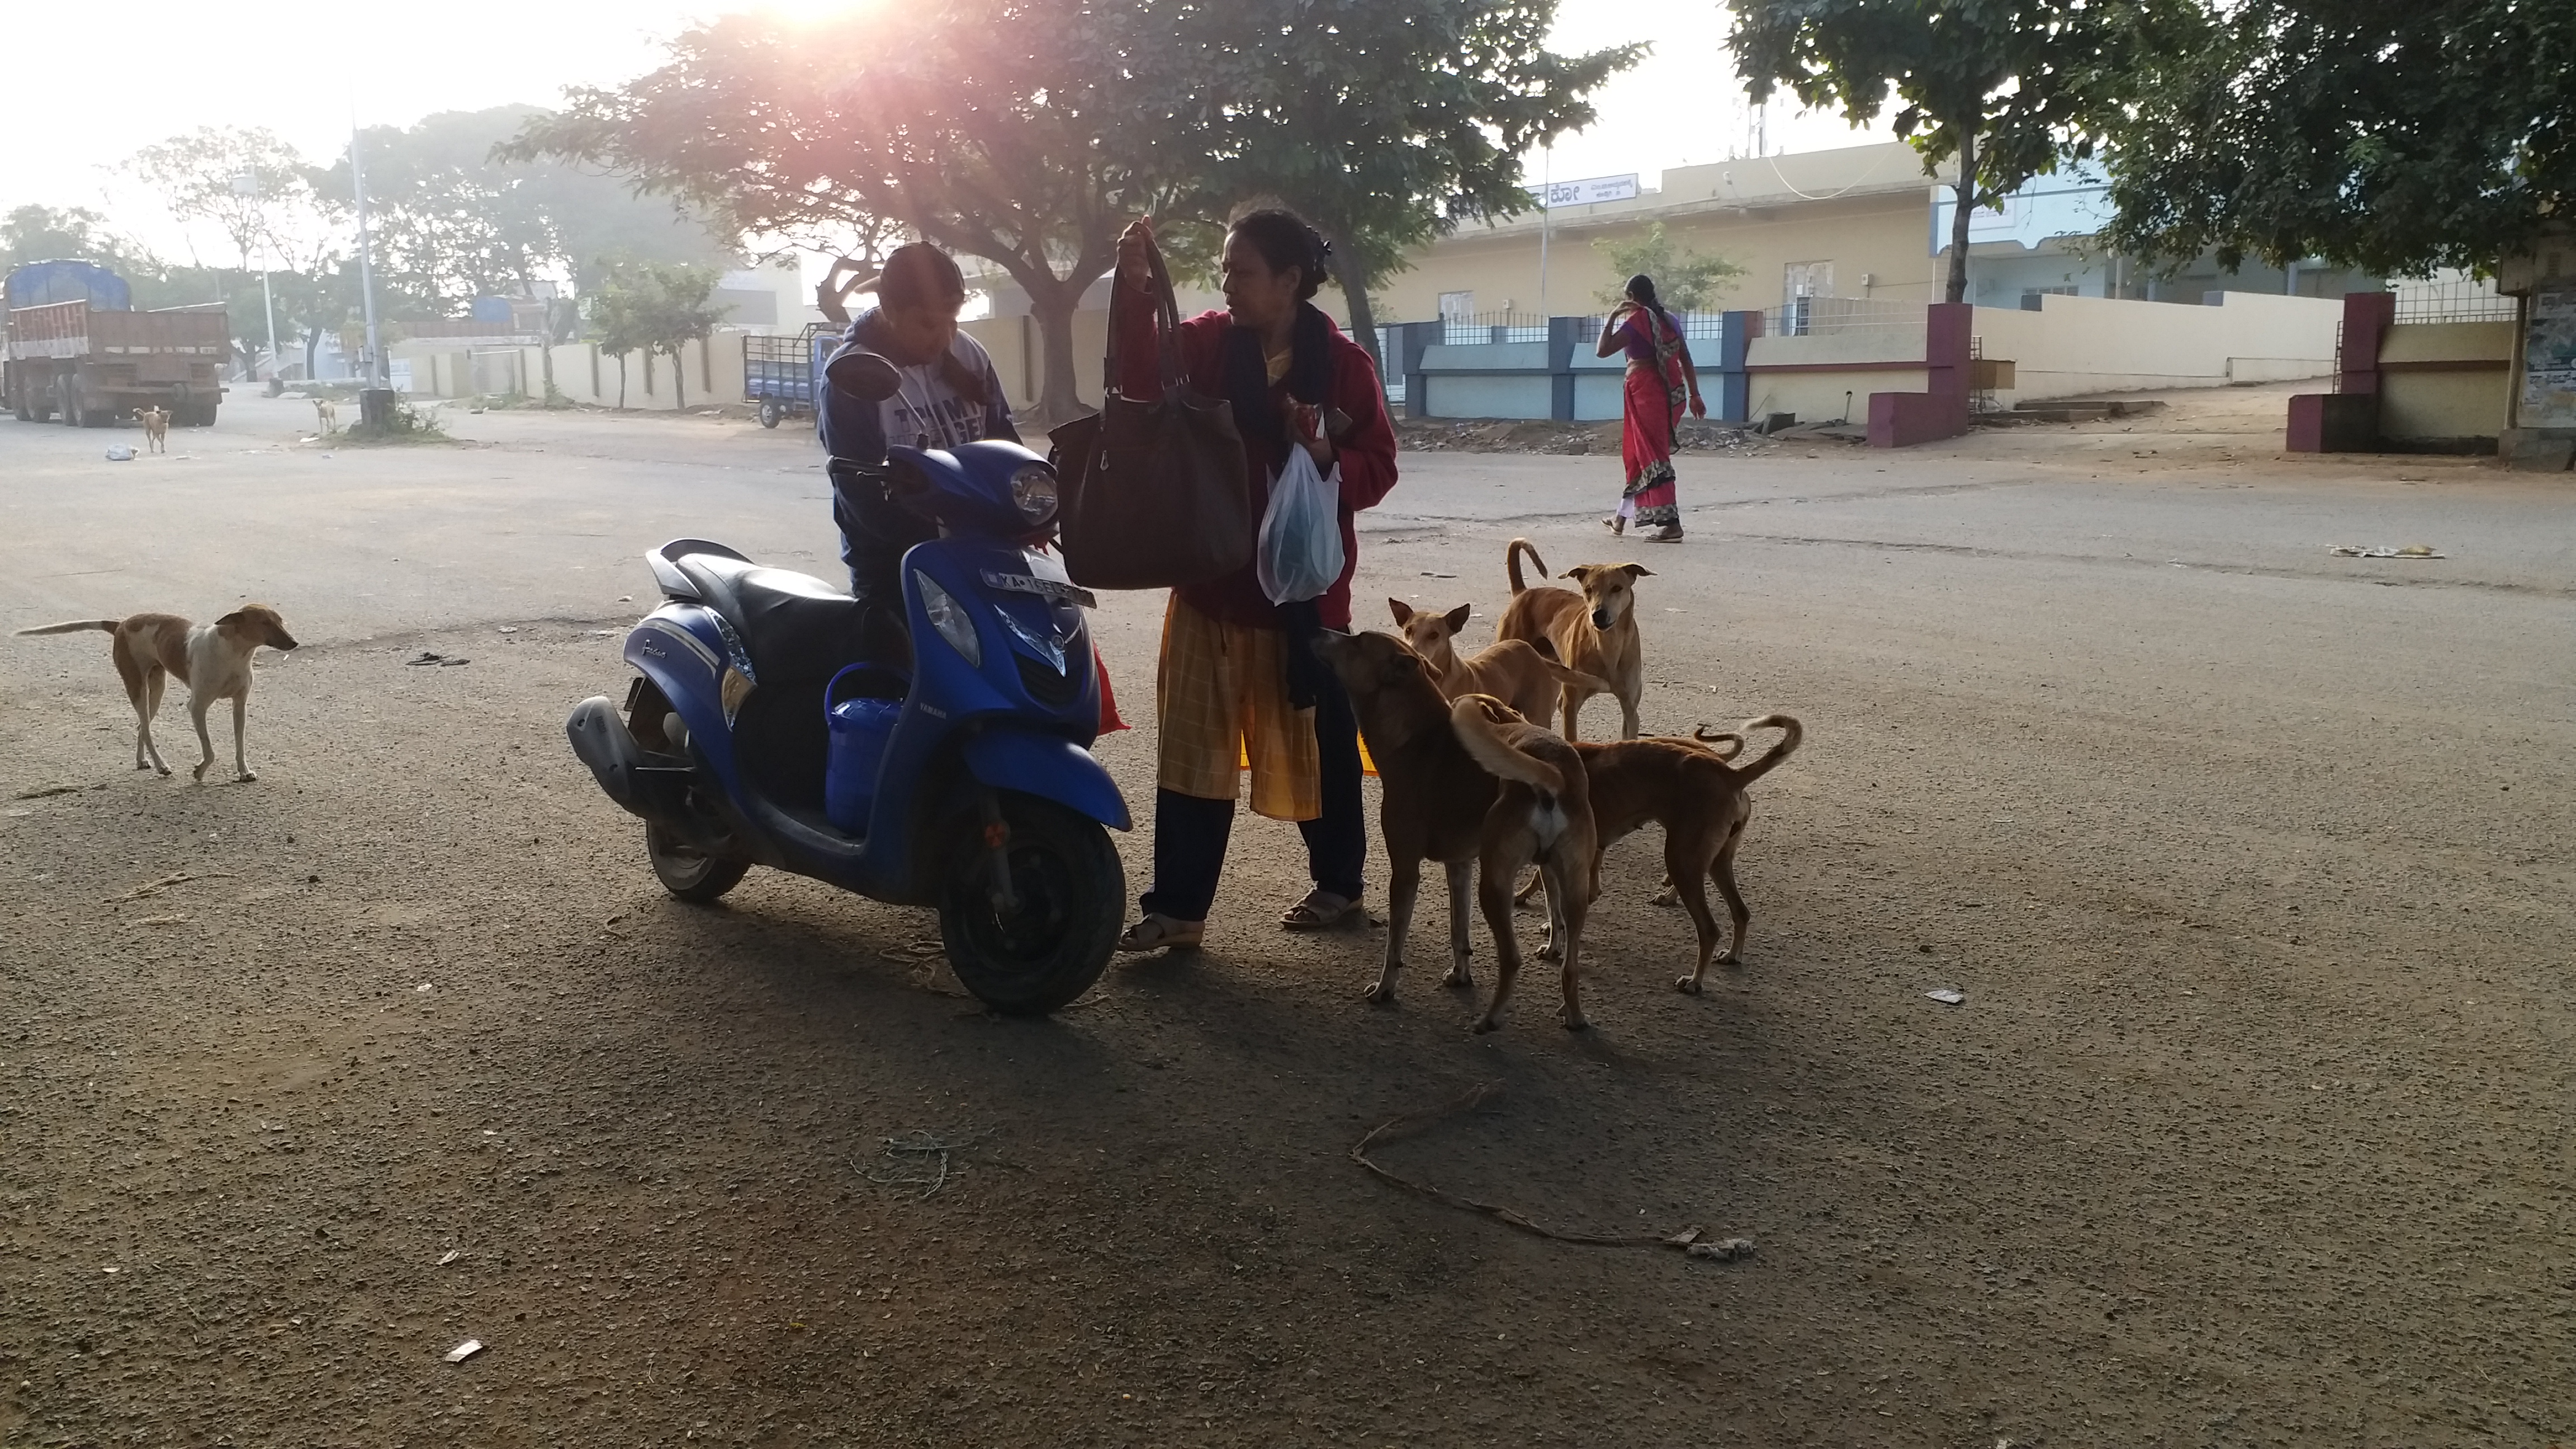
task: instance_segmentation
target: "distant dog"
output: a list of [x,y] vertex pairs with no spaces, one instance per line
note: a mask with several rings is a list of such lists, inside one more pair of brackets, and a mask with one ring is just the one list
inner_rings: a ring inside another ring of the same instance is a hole
[[[1577,738],[1577,713],[1592,693],[1609,692],[1618,700],[1622,715],[1622,739],[1637,738],[1643,682],[1642,639],[1635,615],[1634,582],[1653,573],[1637,563],[1580,565],[1562,575],[1577,580],[1583,593],[1524,584],[1519,557],[1525,552],[1544,578],[1547,568],[1530,541],[1515,538],[1507,548],[1506,563],[1512,598],[1498,626],[1497,640],[1521,640],[1548,653],[1569,669],[1607,683],[1607,690],[1562,685],[1562,730],[1568,741]],[[1554,711],[1543,709],[1528,716],[1544,726],[1552,721]]]
[[337,432],[336,418],[336,404],[331,398],[317,397],[312,399],[322,431],[326,436]]
[[193,775],[201,784],[215,756],[205,716],[216,699],[231,699],[235,738],[236,778],[244,783],[257,779],[246,765],[243,739],[247,698],[252,685],[251,656],[262,644],[285,652],[299,647],[274,608],[250,603],[207,626],[193,626],[185,619],[171,614],[141,613],[122,620],[82,620],[20,630],[19,635],[45,635],[97,630],[113,635],[113,659],[138,718],[135,769],[154,768],[164,777],[170,774],[151,737],[151,724],[161,701],[166,675],[190,687],[189,710],[203,749]]
[[1538,863],[1548,888],[1552,932],[1568,946],[1562,970],[1565,1026],[1583,1028],[1577,976],[1580,933],[1593,893],[1593,828],[1585,775],[1571,746],[1481,695],[1445,702],[1421,657],[1391,634],[1325,632],[1315,646],[1348,691],[1384,784],[1380,823],[1390,868],[1388,941],[1381,975],[1366,994],[1370,1002],[1391,1002],[1420,888],[1421,861],[1437,860],[1447,867],[1452,965],[1444,984],[1472,988],[1467,899],[1470,870],[1483,866],[1476,896],[1495,940],[1498,970],[1495,994],[1474,1028],[1481,1033],[1499,1028],[1521,964],[1511,913],[1511,888],[1520,869]]
[[166,436],[172,414],[158,406],[136,409],[134,416],[145,432],[147,441],[147,452],[166,452]]
[[1608,683],[1567,668],[1521,639],[1501,639],[1470,658],[1461,658],[1451,642],[1470,620],[1472,606],[1463,604],[1445,614],[1415,610],[1401,600],[1388,599],[1393,617],[1410,647],[1426,661],[1443,696],[1452,700],[1471,693],[1495,696],[1524,717],[1544,724],[1554,716],[1561,690],[1612,693]]

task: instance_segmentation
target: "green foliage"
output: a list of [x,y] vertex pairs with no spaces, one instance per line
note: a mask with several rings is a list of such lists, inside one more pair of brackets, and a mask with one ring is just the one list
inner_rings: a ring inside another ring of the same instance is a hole
[[[435,113],[409,128],[373,127],[359,135],[379,300],[388,315],[449,316],[477,295],[532,296],[538,280],[567,274],[578,291],[598,284],[604,257],[616,254],[642,259],[719,266],[730,260],[725,250],[705,229],[665,200],[641,198],[617,179],[550,162],[496,160],[494,149],[548,112],[533,106],[503,106],[480,111]],[[335,218],[354,222],[355,196],[346,154],[311,176],[316,193]]]
[[1163,146],[1188,160],[1183,207],[1203,223],[1220,221],[1239,202],[1274,198],[1314,222],[1336,246],[1335,266],[1359,340],[1376,351],[1369,286],[1406,269],[1408,251],[1466,221],[1514,214],[1530,206],[1519,158],[1530,149],[1596,118],[1588,94],[1643,55],[1635,44],[1571,57],[1546,48],[1557,0],[1240,0],[1213,6],[1194,0],[1130,0],[1126,23],[1160,42],[1139,44],[1129,52]]
[[408,402],[397,399],[383,424],[370,425],[362,421],[343,427],[340,438],[348,443],[358,445],[442,444],[454,441],[428,412],[415,408]]
[[1666,235],[1664,224],[1657,220],[1640,236],[1625,240],[1603,237],[1591,244],[1614,274],[1614,282],[1594,295],[1598,301],[1612,306],[1623,300],[1626,278],[1641,273],[1655,281],[1659,301],[1670,310],[1703,311],[1733,288],[1731,284],[1745,275],[1745,267],[1723,256],[1676,248]]
[[2444,266],[2482,268],[2528,247],[2547,228],[2576,214],[2576,5],[2515,0],[2245,0],[2240,4],[2178,3],[2154,14],[2134,105],[2110,118],[2115,218],[2102,240],[2120,251],[2173,264],[2214,248],[2224,266],[2251,254],[2276,265],[2310,256],[2384,275],[2416,275]]
[[593,294],[592,319],[601,353],[620,359],[622,407],[623,358],[636,351],[671,357],[677,400],[685,408],[685,371],[678,363],[687,341],[705,341],[725,310],[706,305],[720,276],[712,269],[675,263],[643,262],[622,259],[610,262]]
[[2099,124],[2132,85],[2143,7],[2165,0],[1729,0],[1736,20],[1727,42],[1753,99],[1761,102],[1783,87],[1807,107],[1840,111],[1856,126],[1870,124],[1895,104],[1894,129],[1923,155],[1927,173],[1954,159],[1958,167],[1948,301],[1964,300],[1967,232],[1972,210],[2055,168],[2061,156],[2089,157]]
[[0,223],[0,272],[35,260],[88,259],[124,273],[130,264],[125,258],[132,249],[108,232],[104,216],[84,208],[57,209],[31,204],[13,208]]

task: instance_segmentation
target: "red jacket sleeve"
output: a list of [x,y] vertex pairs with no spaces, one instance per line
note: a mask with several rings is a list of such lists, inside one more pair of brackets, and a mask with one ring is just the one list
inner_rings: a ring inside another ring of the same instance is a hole
[[[1122,396],[1143,402],[1161,397],[1159,320],[1151,297],[1119,278],[1113,281],[1110,315],[1118,369],[1117,386]],[[1222,311],[1211,311],[1182,321],[1179,334],[1182,369],[1198,393],[1222,397],[1225,388],[1217,361],[1218,339],[1227,319]]]
[[1338,332],[1335,339],[1338,356],[1331,391],[1331,406],[1353,420],[1348,437],[1336,440],[1342,506],[1354,512],[1376,506],[1391,490],[1397,481],[1396,440],[1385,402],[1385,392],[1366,350]]

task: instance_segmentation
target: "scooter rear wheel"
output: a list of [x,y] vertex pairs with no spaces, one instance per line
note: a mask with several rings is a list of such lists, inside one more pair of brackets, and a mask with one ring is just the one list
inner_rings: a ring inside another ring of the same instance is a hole
[[646,851],[654,872],[669,893],[684,901],[701,904],[713,902],[727,893],[746,876],[750,863],[707,855],[687,846],[654,825],[646,825]]
[[1071,1003],[1094,985],[1112,954],[1126,904],[1121,860],[1101,823],[1051,801],[1003,790],[998,801],[1011,835],[1004,849],[1011,873],[1013,908],[1005,912],[992,898],[993,853],[985,843],[983,825],[971,818],[952,847],[940,903],[943,942],[952,969],[962,984],[991,1010],[1006,1015],[1043,1015]]

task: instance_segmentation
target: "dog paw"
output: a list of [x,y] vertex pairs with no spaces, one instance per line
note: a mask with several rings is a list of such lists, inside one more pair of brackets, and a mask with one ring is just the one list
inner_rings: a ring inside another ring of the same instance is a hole
[[1579,1013],[1568,1015],[1560,1013],[1560,1023],[1566,1031],[1581,1032],[1589,1029],[1589,1021]]
[[1675,989],[1683,994],[1697,995],[1702,993],[1702,985],[1700,979],[1695,976],[1687,976],[1676,979]]
[[1559,946],[1551,942],[1540,947],[1535,953],[1535,959],[1545,962],[1559,962],[1562,958],[1562,951]]
[[1395,999],[1395,994],[1391,987],[1383,983],[1371,985],[1363,993],[1363,1001],[1373,1005],[1391,1005]]
[[1473,1033],[1478,1035],[1487,1034],[1501,1029],[1503,1023],[1489,1015],[1478,1019],[1472,1029]]
[[1471,972],[1465,966],[1461,965],[1452,968],[1443,978],[1442,983],[1444,987],[1455,989],[1473,988],[1474,982]]
[[1680,906],[1679,893],[1669,887],[1650,897],[1649,904],[1656,907],[1673,908]]
[[235,776],[237,783],[249,783],[256,782],[258,777],[254,772],[244,771]]

